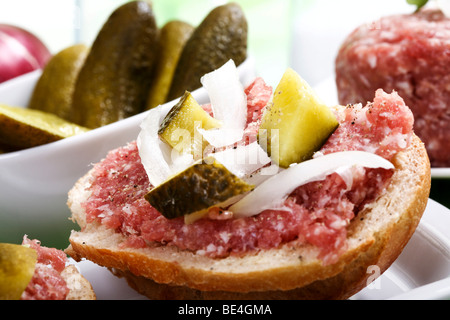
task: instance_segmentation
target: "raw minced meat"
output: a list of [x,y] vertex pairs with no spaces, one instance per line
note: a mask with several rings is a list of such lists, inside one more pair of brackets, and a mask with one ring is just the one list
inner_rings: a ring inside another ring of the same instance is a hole
[[[139,152],[135,142],[126,145],[107,154],[107,158],[95,166],[94,179],[90,188],[91,196],[83,205],[85,209],[88,223],[98,221],[126,235],[127,239],[123,246],[144,247],[150,242],[170,245],[216,258],[225,257],[231,254],[238,255],[249,251],[275,248],[285,243],[299,244],[308,243],[315,245],[321,250],[320,258],[326,263],[332,263],[346,248],[346,227],[364,205],[378,196],[390,181],[392,170],[354,168],[347,172],[330,174],[325,180],[310,183],[297,188],[287,199],[282,210],[267,210],[253,217],[225,219],[227,212],[217,208],[211,210],[209,217],[188,225],[184,224],[183,218],[169,220],[164,217],[145,200],[144,196],[152,187],[149,182],[139,157]],[[326,153],[348,150],[360,150],[374,152],[390,160],[398,151],[407,147],[412,131],[413,120],[411,112],[398,95],[378,91],[374,102],[364,107],[360,105],[349,106],[337,114],[340,126],[320,151]],[[249,107],[249,128],[257,129],[262,110],[271,97],[272,89],[258,80],[260,84],[249,86],[255,90],[246,90],[248,96],[250,91],[253,96],[248,99],[249,104],[257,102]]]
[[406,107],[402,98],[395,92],[388,94],[382,90],[376,90],[373,103],[369,103],[364,107],[360,104],[350,104],[343,110],[339,116],[341,124],[320,151],[325,154],[333,152],[342,151],[357,150],[371,152],[390,160],[400,150],[404,149],[409,145],[414,123],[414,118],[410,109]]
[[450,161],[450,107],[450,18],[446,17],[440,10],[426,9],[414,14],[408,14],[387,16],[380,19],[373,24],[364,24],[357,28],[346,38],[341,47],[336,58],[336,82],[340,104],[357,103],[365,103],[373,99],[375,91],[380,88],[388,92],[396,90],[412,110],[415,120],[415,132],[425,144],[432,167],[450,167]]
[[61,273],[64,269],[66,265],[67,259],[66,255],[60,250],[53,248],[49,248],[42,246],[38,240],[30,240],[25,236],[22,243],[37,251],[37,262],[35,267],[35,271],[31,280],[21,297],[21,300],[64,300],[69,292],[69,289],[64,279],[62,278]]

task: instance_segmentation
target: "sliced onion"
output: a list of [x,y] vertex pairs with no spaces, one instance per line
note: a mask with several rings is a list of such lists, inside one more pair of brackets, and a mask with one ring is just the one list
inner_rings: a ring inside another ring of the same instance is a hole
[[230,60],[218,69],[201,77],[201,83],[208,93],[211,103],[214,118],[222,122],[222,127],[218,129],[207,130],[199,129],[204,138],[213,146],[219,148],[231,145],[236,142],[242,140],[247,118],[247,100],[242,83],[240,82],[239,73],[233,60]]
[[286,197],[298,187],[310,182],[323,180],[330,174],[343,167],[356,166],[371,168],[375,168],[394,169],[393,164],[381,157],[371,153],[359,151],[350,151],[346,152],[339,152],[326,155],[294,165],[272,177],[263,182],[250,193],[229,208],[229,210],[233,212],[235,217],[247,217],[255,215],[267,209],[276,209],[282,207]]
[[229,148],[223,151],[216,152],[211,155],[220,163],[226,167],[231,172],[239,178],[246,179],[253,173],[271,162],[270,158],[257,142],[250,143],[251,144],[234,148]]
[[150,110],[148,114],[141,124],[141,130],[137,139],[137,144],[142,163],[151,184],[156,187],[168,179],[172,175],[183,170],[188,167],[193,163],[193,156],[190,154],[181,154],[173,149],[159,138],[158,132],[160,125],[172,106],[167,104],[156,107]]
[[[233,60],[230,60],[220,68],[202,77],[201,81],[209,96],[214,117],[223,123],[221,128],[212,130],[196,129],[213,147],[220,148],[228,146],[242,140],[247,118],[247,98],[235,64]],[[185,169],[194,163],[194,157],[189,154],[181,154],[164,143],[158,136],[159,127],[164,118],[173,106],[166,104],[150,110],[148,115],[141,124],[141,129],[137,141],[142,163],[152,185],[156,187],[162,183],[171,176]],[[267,163],[269,159],[263,150],[257,150],[257,146],[253,145],[217,155],[220,157],[228,157],[224,166],[230,166],[235,171],[245,175],[250,170],[256,170]],[[246,153],[248,162],[252,160],[254,151],[258,163],[241,164],[233,161],[230,157],[239,157]],[[216,160],[222,163],[221,159]]]
[[206,130],[202,128],[198,128],[198,132],[202,135],[204,139],[214,147],[219,148],[227,147],[241,140],[242,140],[244,131],[239,129],[220,127],[222,128]]
[[51,54],[46,46],[33,34],[21,28],[9,25],[0,24],[0,83],[24,74],[44,67],[50,58]]
[[436,0],[437,7],[443,12],[446,17],[450,17],[450,1],[448,0]]

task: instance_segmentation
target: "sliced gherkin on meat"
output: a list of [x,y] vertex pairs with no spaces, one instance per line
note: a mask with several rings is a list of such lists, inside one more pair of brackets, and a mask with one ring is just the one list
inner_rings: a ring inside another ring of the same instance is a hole
[[231,204],[248,192],[253,190],[254,186],[247,183],[233,174],[224,166],[216,161],[212,158],[207,158],[203,161],[198,161],[191,166],[150,191],[144,198],[164,216],[169,219],[172,219],[184,216],[187,222],[195,220],[203,216],[207,212],[209,208],[227,206]]
[[[189,152],[195,155],[200,155],[196,158],[200,159],[207,144],[203,142],[200,134],[196,134],[196,128],[201,128],[208,130],[218,128],[221,126],[221,122],[210,116],[197,102],[187,90],[180,100],[169,112],[161,124],[158,132],[161,138],[174,149],[181,153],[185,152]],[[197,135],[200,139],[195,139]]]
[[0,300],[19,300],[23,292],[24,292],[32,278],[37,260],[37,253],[34,249],[21,245],[4,243],[0,243]]
[[282,167],[285,168],[294,163],[299,163],[309,159],[315,151],[319,150],[329,137],[338,127],[339,123],[331,109],[320,101],[308,83],[304,80],[292,69],[288,69],[283,76],[274,93],[272,104],[268,106],[263,116],[260,128],[260,141],[262,134],[266,135],[267,143],[262,143],[262,146],[267,146],[266,150],[271,156],[274,161]]

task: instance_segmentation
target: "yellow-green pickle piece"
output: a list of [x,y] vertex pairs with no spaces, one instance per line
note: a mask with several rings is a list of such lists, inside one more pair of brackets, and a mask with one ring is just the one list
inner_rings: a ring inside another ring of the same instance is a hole
[[199,161],[191,166],[150,191],[144,198],[164,216],[169,219],[185,216],[185,221],[192,221],[202,216],[210,208],[225,205],[231,200],[248,192],[253,190],[254,186],[249,184],[236,176],[228,170],[221,164],[211,158],[208,158],[203,161]]
[[340,125],[330,107],[320,101],[313,90],[306,81],[299,76],[294,70],[288,69],[283,76],[273,95],[273,103],[267,107],[263,115],[259,133],[261,138],[262,134],[267,135],[267,143],[260,143],[263,147],[267,146],[266,150],[271,156],[274,161],[282,167],[286,168],[293,163],[298,163],[310,159],[314,152],[318,151],[336,129]]
[[12,149],[23,149],[37,146],[63,139],[69,137],[89,131],[88,129],[66,121],[50,113],[25,108],[13,107],[4,105],[0,105],[0,145],[8,146]]
[[37,253],[34,249],[21,245],[14,244],[0,243],[0,300],[19,300],[22,294],[28,285],[32,278],[37,260]]
[[186,91],[179,101],[169,112],[160,125],[159,134],[162,139],[174,149],[181,153],[190,152],[199,159],[202,157],[204,148],[208,144],[203,141],[200,135],[195,133],[195,128],[198,127],[208,130],[221,127],[221,122],[210,116],[197,102],[193,97],[191,93]]
[[77,44],[64,49],[52,57],[45,67],[42,74],[35,87],[29,103],[28,108],[52,113],[68,121],[73,122],[72,115],[72,98],[76,80],[79,72],[90,49],[85,44]]

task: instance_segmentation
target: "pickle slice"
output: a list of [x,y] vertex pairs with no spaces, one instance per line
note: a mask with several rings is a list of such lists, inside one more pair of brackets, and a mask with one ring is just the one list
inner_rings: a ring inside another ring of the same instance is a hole
[[28,285],[32,278],[37,260],[37,252],[33,249],[22,245],[12,244],[0,243],[0,300],[19,300],[22,294]]
[[[219,163],[212,158],[206,158],[205,161],[199,161],[180,173],[176,175],[152,190],[144,198],[166,218],[172,219],[185,216],[185,221],[191,221],[200,218],[209,208],[225,206],[238,197],[252,190],[254,186],[247,183],[236,176]],[[186,215],[196,218],[191,220]]]
[[207,145],[207,142],[203,140],[200,134],[196,134],[196,128],[199,127],[207,130],[221,127],[221,122],[210,116],[197,102],[193,97],[190,92],[186,91],[179,101],[169,112],[161,124],[158,132],[161,138],[174,149],[181,153],[188,152],[194,155],[195,159],[201,159],[204,149]]
[[88,131],[88,129],[66,121],[52,114],[38,110],[0,105],[0,143],[9,146],[14,149],[23,149],[40,145],[52,142]]
[[320,149],[332,133],[336,130],[339,125],[335,115],[329,107],[321,102],[307,82],[300,77],[295,71],[289,68],[283,76],[274,93],[273,99],[273,103],[266,108],[262,120],[260,128],[260,142],[262,133],[267,139],[267,143],[261,143],[262,147],[270,154],[272,158],[280,167],[287,168],[290,164],[302,162],[311,158],[314,152]]

